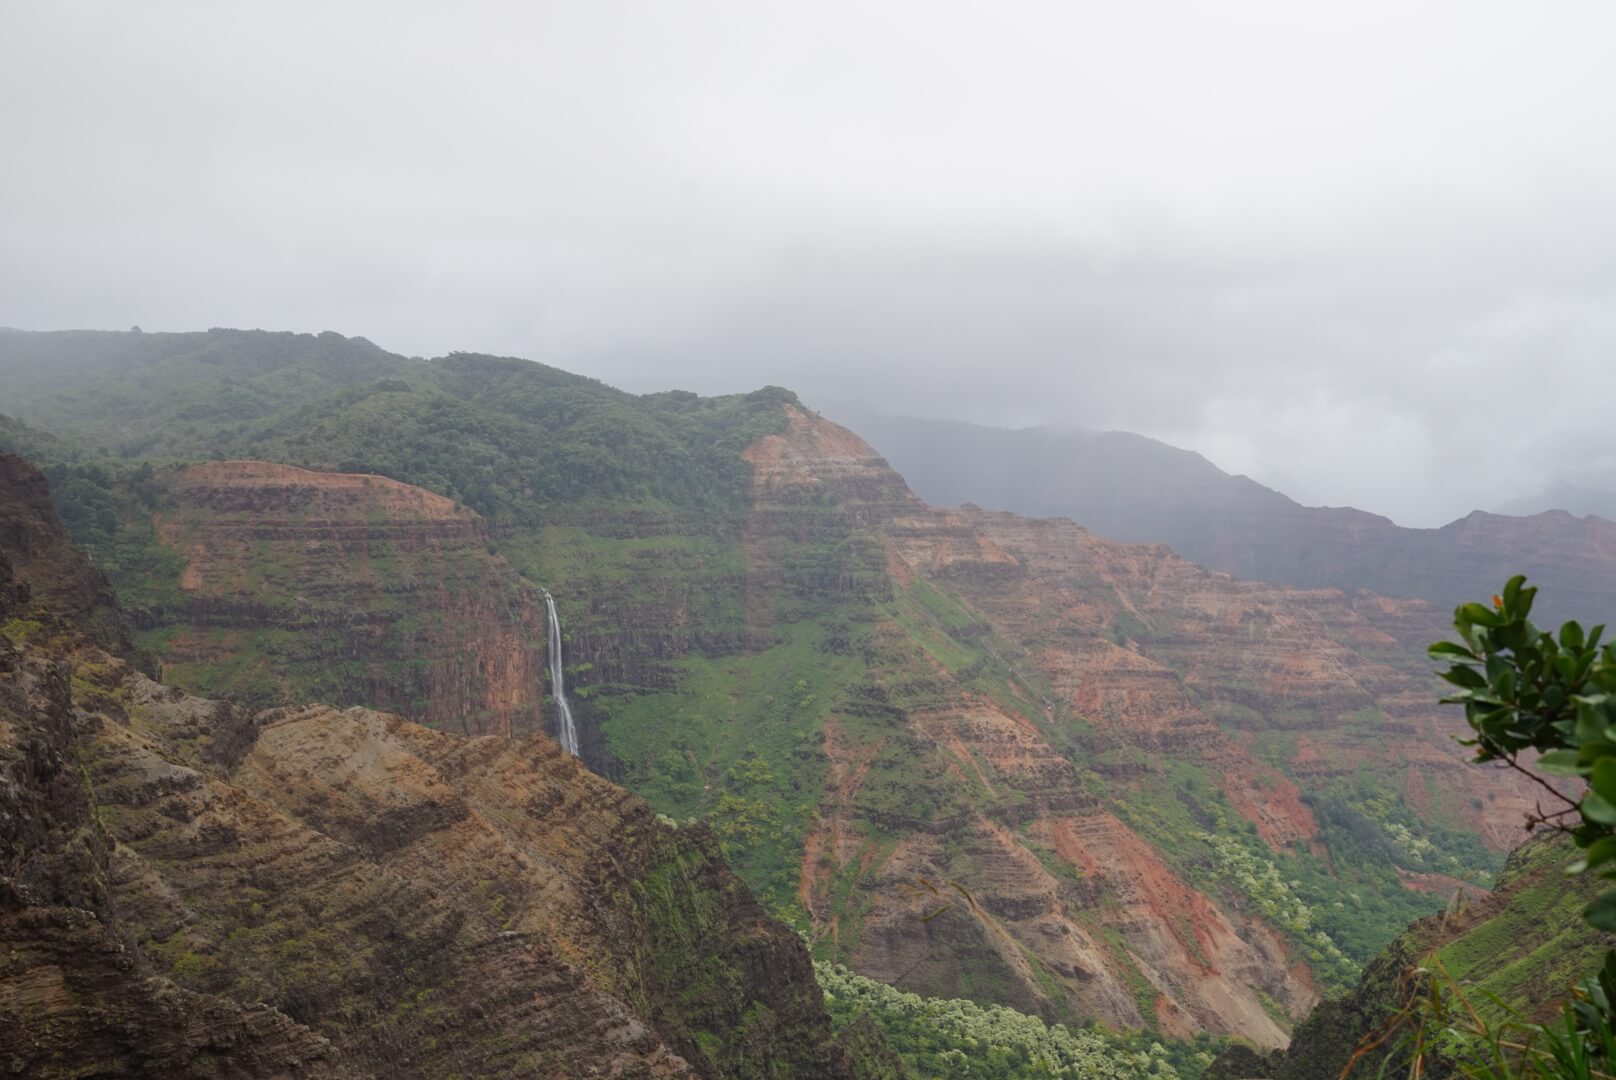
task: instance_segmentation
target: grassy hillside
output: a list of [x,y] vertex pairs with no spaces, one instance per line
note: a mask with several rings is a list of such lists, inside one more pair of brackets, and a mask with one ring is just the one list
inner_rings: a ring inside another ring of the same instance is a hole
[[[1582,910],[1599,891],[1595,880],[1587,876],[1567,877],[1563,871],[1577,853],[1567,838],[1548,835],[1532,839],[1513,853],[1494,890],[1485,900],[1416,922],[1376,957],[1351,995],[1323,1004],[1297,1028],[1290,1048],[1262,1059],[1243,1050],[1232,1050],[1214,1065],[1208,1075],[1221,1080],[1256,1077],[1272,1080],[1307,1080],[1340,1074],[1365,1036],[1388,1024],[1406,1004],[1417,983],[1410,980],[1413,969],[1439,966],[1454,979],[1477,1009],[1494,1020],[1504,1019],[1503,1002],[1525,1019],[1540,1021],[1551,1017],[1572,986],[1596,973],[1610,940],[1583,921]],[[1395,1035],[1360,1061],[1352,1075],[1373,1076],[1388,1056],[1395,1056],[1399,1040]]]

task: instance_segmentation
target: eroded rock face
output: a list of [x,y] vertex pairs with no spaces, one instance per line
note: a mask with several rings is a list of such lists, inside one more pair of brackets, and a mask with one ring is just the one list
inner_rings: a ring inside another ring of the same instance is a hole
[[[1266,1010],[1259,993],[1298,1016],[1315,1001],[1314,990],[1276,935],[1259,922],[1224,911],[1190,885],[1095,799],[1049,725],[1054,714],[1029,693],[1010,703],[967,690],[945,669],[914,662],[910,633],[897,623],[880,628],[870,648],[868,677],[826,725],[827,784],[822,814],[807,836],[800,901],[839,955],[865,973],[928,993],[997,999],[1052,1018],[1088,1017],[1119,1027],[1155,1027],[1165,1034],[1238,1033],[1268,1047],[1284,1044],[1286,1032]],[[1026,571],[1011,551],[966,516],[931,511],[910,494],[900,478],[856,435],[792,409],[787,432],[760,440],[746,455],[756,469],[748,549],[752,618],[761,618],[796,589],[778,554],[789,544],[870,545],[867,573],[881,584],[862,593],[881,600],[925,577],[946,583],[961,565],[1017,581]],[[907,775],[916,797],[891,803],[869,788],[876,772]],[[858,581],[842,564],[840,581]],[[1199,729],[1217,730],[1197,715]]]
[[[1323,853],[1318,825],[1301,792],[1311,779],[1366,769],[1407,790],[1411,802],[1430,812],[1465,804],[1489,842],[1502,849],[1515,841],[1530,792],[1472,766],[1451,737],[1464,723],[1434,705],[1438,694],[1416,646],[1442,635],[1442,621],[1428,604],[1244,582],[1188,564],[1165,547],[1108,542],[1067,521],[926,508],[868,445],[823,419],[792,412],[788,431],[753,445],[755,516],[748,528],[750,619],[760,627],[794,587],[779,555],[793,544],[873,544],[880,587],[864,586],[864,595],[889,598],[924,583],[965,601],[976,622],[954,626],[959,640],[989,641],[1011,673],[1004,696],[983,696],[932,654],[910,661],[919,630],[895,624],[879,626],[868,658],[870,673],[825,724],[826,784],[821,811],[805,842],[799,899],[836,955],[866,974],[928,993],[993,998],[1045,1015],[1093,1017],[1121,1027],[1152,1026],[1171,1036],[1212,1030],[1276,1047],[1319,997],[1306,962],[1244,897],[1207,894],[1094,796],[1077,767],[1096,769],[1115,789],[1178,759],[1207,771],[1231,806],[1275,852],[1299,845]],[[1287,754],[1257,753],[1258,736],[1291,748]]]
[[[969,515],[984,535],[1015,557],[1024,571],[1011,581],[995,568],[985,574],[962,564],[951,579],[957,587],[1012,636],[1038,651],[1040,666],[1077,712],[1131,745],[1214,761],[1226,777],[1225,793],[1273,846],[1313,837],[1314,823],[1297,796],[1297,781],[1361,768],[1399,777],[1415,805],[1465,806],[1464,819],[1500,851],[1516,843],[1533,795],[1525,782],[1476,769],[1454,737],[1466,731],[1461,715],[1442,707],[1422,649],[1412,647],[1444,636],[1445,620],[1427,603],[1359,596],[1351,601],[1335,590],[1301,590],[1240,580],[1186,563],[1161,546],[1117,545],[1061,520],[1034,522],[1011,515],[976,512]],[[1257,733],[1283,733],[1292,749],[1275,770],[1255,760],[1249,749]]]
[[9,553],[15,579],[30,586],[35,599],[74,624],[108,650],[127,658],[134,654],[130,627],[104,574],[93,567],[86,556],[76,548],[62,546],[65,534],[45,478],[33,464],[16,455],[0,452],[0,549]]
[[345,705],[360,703],[401,713],[435,727],[470,733],[524,734],[543,729],[544,614],[535,592],[495,553],[484,521],[474,512],[439,495],[383,477],[319,472],[255,461],[223,461],[183,469],[171,483],[175,506],[155,521],[159,542],[185,560],[173,609],[142,613],[170,678],[183,685],[261,706],[310,699]]
[[0,545],[0,908],[0,1041],[7,1069],[36,1076],[438,1076],[846,1078],[864,1075],[835,1041],[801,940],[767,916],[722,862],[710,833],[660,823],[642,802],[588,772],[547,738],[470,737],[431,730],[383,713],[312,706],[258,712],[190,696],[152,681],[34,602]]

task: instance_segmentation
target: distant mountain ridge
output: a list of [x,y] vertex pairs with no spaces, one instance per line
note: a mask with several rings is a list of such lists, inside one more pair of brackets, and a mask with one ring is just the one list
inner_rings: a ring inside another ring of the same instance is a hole
[[1557,508],[1578,517],[1592,515],[1616,522],[1616,491],[1599,489],[1562,482],[1551,485],[1539,493],[1512,499],[1493,508],[1497,513],[1515,516],[1528,516]]
[[1200,454],[1127,432],[1070,431],[1051,428],[999,429],[958,422],[897,417],[846,404],[827,407],[829,415],[858,429],[925,500],[940,505],[974,504],[1036,517],[1067,517],[1104,536],[1128,542],[1163,542],[1191,561],[1244,578],[1309,588],[1329,587],[1419,598],[1448,606],[1487,595],[1511,574],[1526,573],[1556,602],[1575,596],[1580,614],[1616,620],[1616,522],[1551,510],[1522,518],[1477,511],[1437,529],[1405,528],[1382,516],[1348,507],[1307,507],[1248,478],[1224,473]]

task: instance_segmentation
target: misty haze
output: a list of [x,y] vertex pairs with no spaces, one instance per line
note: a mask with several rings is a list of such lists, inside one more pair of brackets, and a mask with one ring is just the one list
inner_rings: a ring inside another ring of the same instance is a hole
[[1592,1079],[1616,1075],[1616,654],[1597,627],[1616,618],[1616,142],[1616,13],[1606,4],[957,3],[225,4],[13,1],[0,19],[0,586],[0,1062],[29,1076],[1314,1080],[1382,1076]]

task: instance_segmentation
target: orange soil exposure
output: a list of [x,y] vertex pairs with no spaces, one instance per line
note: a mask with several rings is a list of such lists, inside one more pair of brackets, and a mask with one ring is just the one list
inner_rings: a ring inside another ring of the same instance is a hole
[[1300,988],[1304,994],[1311,995],[1316,1001],[1320,996],[1317,991],[1317,985],[1315,977],[1304,961],[1298,959],[1290,967],[1287,972],[1287,978],[1294,985]]
[[758,438],[741,455],[754,469],[754,494],[778,493],[785,489],[846,488],[856,484],[878,484],[904,503],[919,505],[919,500],[909,492],[902,481],[868,443],[850,431],[820,417],[808,415],[796,407],[786,405],[787,431]]
[[1049,822],[1049,829],[1057,854],[1068,863],[1077,867],[1086,875],[1097,875],[1101,868],[1099,862],[1078,837],[1076,820],[1071,818],[1060,818]]
[[1297,737],[1290,761],[1292,768],[1306,775],[1322,773],[1332,768],[1317,740],[1304,735]]
[[194,662],[213,663],[232,655],[241,635],[240,631],[228,631],[216,637],[192,630],[185,630],[173,635],[166,643],[164,658],[170,662],[190,663]]
[[824,849],[819,827],[811,828],[805,837],[803,854],[800,864],[797,894],[799,903],[812,919],[815,914],[815,898],[820,888],[827,883],[828,876],[821,864],[821,856]]
[[[1124,856],[1126,869],[1122,872],[1139,886],[1134,899],[1142,900],[1170,929],[1173,934],[1197,960],[1206,974],[1216,974],[1213,957],[1213,935],[1223,928],[1223,918],[1203,895],[1186,884],[1163,862],[1153,847],[1127,829],[1120,821],[1105,814],[1102,819],[1109,828],[1109,842]],[[1181,913],[1191,916],[1187,926],[1172,917]],[[1122,867],[1113,867],[1109,875],[1115,878]]]
[[[797,894],[806,912],[817,922],[825,915],[823,901],[834,869],[844,867],[855,852],[860,860],[860,873],[866,872],[875,855],[874,847],[850,827],[845,811],[869,772],[873,760],[885,744],[884,738],[863,747],[851,742],[836,716],[827,716],[824,722],[823,744],[828,761],[825,784],[826,800],[833,808],[830,816],[820,816],[807,833],[800,867]],[[832,914],[829,931],[835,933],[835,918]]]
[[1432,813],[1432,803],[1430,790],[1425,772],[1412,765],[1407,770],[1405,776],[1405,797],[1416,814],[1423,818],[1429,818]]
[[1184,1039],[1192,1038],[1196,1030],[1193,1019],[1164,993],[1156,997],[1153,1008],[1158,1030],[1166,1037]]
[[[181,491],[209,490],[217,494],[209,498],[220,499],[232,489],[248,491],[254,501],[293,499],[300,509],[322,509],[345,514],[361,506],[394,516],[428,520],[452,519],[467,520],[476,518],[475,512],[447,498],[418,487],[375,475],[320,472],[290,466],[250,460],[207,462],[186,468],[177,482]],[[310,493],[318,493],[311,501]]]
[[1235,810],[1257,828],[1259,836],[1275,851],[1287,850],[1295,841],[1317,841],[1318,835],[1317,824],[1310,810],[1303,802],[1297,785],[1277,772],[1256,763],[1230,768],[1225,773],[1223,789]]
[[1173,1016],[1176,1028],[1239,1031],[1264,1045],[1282,1045],[1286,1034],[1267,1014],[1253,987],[1262,987],[1293,1015],[1300,1015],[1317,1000],[1309,985],[1298,985],[1281,974],[1289,963],[1276,936],[1249,924],[1240,932],[1224,913],[1170,869],[1154,849],[1109,813],[1050,821],[1048,835],[1058,855],[1108,885],[1121,910],[1106,919],[1119,929],[1141,971],[1172,1000],[1157,1004],[1157,1017]]
[[906,588],[912,584],[914,576],[910,568],[903,560],[901,555],[893,544],[889,541],[885,545],[886,566],[887,572],[899,587]]
[[[1052,778],[1067,779],[1069,767],[1053,750],[1034,726],[1024,718],[1009,715],[988,699],[977,695],[966,695],[959,708],[910,715],[913,727],[943,745],[991,794],[995,792],[994,776],[1032,790],[1044,787]],[[993,776],[988,775],[982,768],[983,761],[991,767]]]
[[827,716],[824,722],[824,747],[829,763],[826,783],[828,788],[834,788],[838,802],[848,803],[866,778],[874,758],[886,744],[884,738],[861,748],[850,742],[836,716]]
[[1451,876],[1438,873],[1417,873],[1398,867],[1397,872],[1403,885],[1410,890],[1428,894],[1450,897],[1458,893],[1473,899],[1486,895],[1488,890],[1474,884]]

